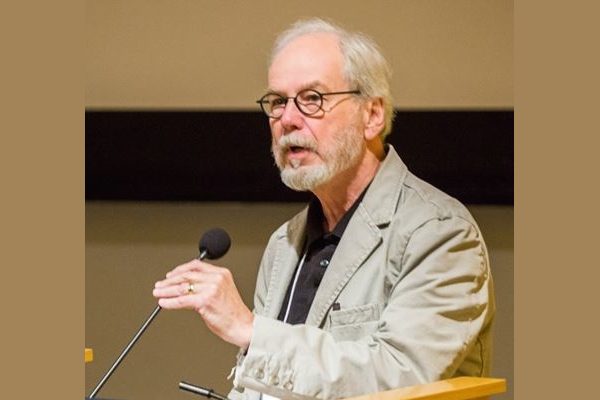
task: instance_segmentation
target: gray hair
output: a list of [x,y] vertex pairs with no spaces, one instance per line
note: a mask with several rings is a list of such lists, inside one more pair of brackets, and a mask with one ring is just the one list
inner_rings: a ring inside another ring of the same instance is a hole
[[377,44],[370,37],[358,32],[350,32],[332,23],[319,18],[314,18],[306,20],[299,20],[277,37],[271,53],[270,63],[271,65],[276,55],[288,44],[297,38],[308,34],[319,33],[334,33],[338,38],[340,48],[344,62],[344,77],[352,89],[359,89],[362,95],[368,98],[382,98],[384,107],[385,124],[380,136],[383,140],[390,133],[394,116],[393,103],[390,87],[391,70]]

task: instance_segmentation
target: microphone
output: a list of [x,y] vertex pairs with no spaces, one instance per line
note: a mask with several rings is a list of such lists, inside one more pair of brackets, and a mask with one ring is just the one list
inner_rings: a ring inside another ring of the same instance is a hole
[[217,259],[226,254],[229,249],[231,244],[231,240],[227,232],[220,228],[213,228],[205,233],[200,240],[199,245],[199,255],[197,259],[201,260],[205,258],[210,259]]
[[[232,241],[226,231],[220,228],[213,228],[204,233],[201,238],[198,245],[200,254],[197,258],[198,260],[209,259],[217,259],[223,256],[229,249]],[[107,381],[147,328],[161,310],[161,306],[156,307],[137,332],[129,343],[109,369],[101,379],[87,398],[94,399],[97,394]]]
[[184,381],[181,381],[178,386],[182,390],[188,391],[192,393],[204,396],[210,399],[213,398],[219,400],[229,400],[228,398],[213,391],[213,389],[209,389],[191,384]]

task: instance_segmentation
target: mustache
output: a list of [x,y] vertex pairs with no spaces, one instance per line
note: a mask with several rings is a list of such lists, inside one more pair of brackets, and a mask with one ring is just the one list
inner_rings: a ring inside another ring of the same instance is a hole
[[308,150],[313,151],[317,151],[317,143],[312,137],[298,133],[293,132],[285,135],[281,137],[278,141],[273,141],[273,151],[286,151],[294,147],[301,147]]

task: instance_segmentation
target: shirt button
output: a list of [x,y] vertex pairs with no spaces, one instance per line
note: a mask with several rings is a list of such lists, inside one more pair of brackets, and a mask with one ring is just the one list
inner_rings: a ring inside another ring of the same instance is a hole
[[254,374],[257,379],[262,379],[264,377],[264,373],[262,369],[257,369]]
[[293,387],[293,383],[290,381],[289,381],[285,383],[284,386],[285,389],[291,391]]
[[275,376],[272,381],[272,383],[274,386],[278,386],[279,384],[279,380],[277,376]]
[[321,260],[319,265],[322,267],[327,267],[329,264],[329,260],[325,259]]

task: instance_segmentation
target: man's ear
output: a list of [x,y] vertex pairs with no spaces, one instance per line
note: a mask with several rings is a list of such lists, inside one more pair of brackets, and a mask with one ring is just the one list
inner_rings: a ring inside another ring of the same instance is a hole
[[366,101],[364,112],[364,119],[365,127],[364,134],[367,141],[373,140],[375,138],[383,131],[385,123],[383,99],[381,98],[374,98]]

